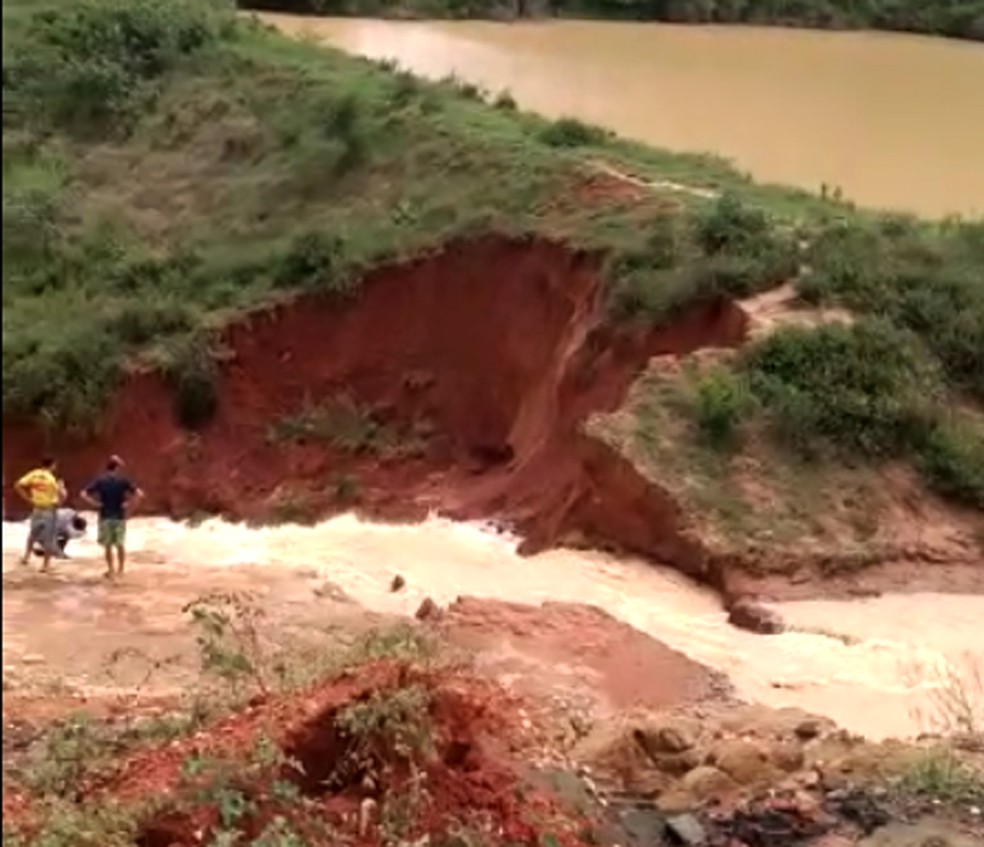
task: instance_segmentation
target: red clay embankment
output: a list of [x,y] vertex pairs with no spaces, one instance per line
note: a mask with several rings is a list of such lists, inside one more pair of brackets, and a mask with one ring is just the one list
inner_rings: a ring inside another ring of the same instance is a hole
[[[143,510],[180,516],[203,510],[256,521],[283,516],[284,505],[311,518],[347,508],[333,482],[343,475],[357,481],[359,508],[383,518],[416,518],[434,509],[461,518],[491,517],[512,525],[526,537],[530,551],[554,544],[570,533],[656,557],[712,582],[700,544],[687,537],[679,510],[666,494],[637,475],[628,463],[580,434],[587,415],[617,408],[631,382],[650,357],[740,344],[748,324],[742,309],[726,301],[698,307],[661,330],[614,329],[606,319],[599,259],[552,242],[491,237],[449,245],[439,252],[369,272],[357,294],[348,299],[309,295],[250,315],[222,332],[217,415],[200,433],[184,431],[174,419],[172,391],[160,373],[142,372],[127,378],[108,410],[99,436],[81,441],[44,434],[35,422],[4,422],[4,464],[8,480],[29,468],[43,451],[53,451],[73,492],[114,452],[123,455],[147,495]],[[425,434],[423,449],[411,457],[353,455],[321,443],[272,443],[269,426],[306,406],[343,393],[372,409],[378,418]]]

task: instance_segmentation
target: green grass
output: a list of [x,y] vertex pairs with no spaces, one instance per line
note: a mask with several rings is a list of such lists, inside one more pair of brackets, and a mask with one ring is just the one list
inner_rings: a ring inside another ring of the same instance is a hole
[[348,396],[341,395],[320,403],[307,403],[296,413],[284,416],[273,423],[268,433],[270,443],[328,443],[345,452],[396,455],[409,455],[423,448],[420,439],[378,419],[370,409],[364,407]]
[[[606,253],[611,320],[663,324],[697,302],[750,295],[795,277],[803,302],[844,306],[869,318],[852,330],[805,330],[768,341],[748,353],[738,388],[719,375],[698,392],[701,432],[721,446],[733,444],[751,396],[781,442],[799,438],[803,451],[840,457],[911,457],[938,490],[967,502],[980,503],[979,407],[984,388],[984,221],[930,223],[867,212],[801,191],[756,184],[720,159],[653,150],[572,119],[546,121],[455,80],[429,84],[398,69],[281,36],[235,15],[225,5],[184,0],[88,0],[35,7],[23,0],[5,5],[3,335],[5,420],[35,417],[54,429],[90,429],[130,364],[141,359],[163,366],[175,390],[175,417],[190,430],[207,424],[215,408],[215,367],[210,352],[216,330],[243,312],[301,291],[350,297],[366,269],[456,239],[492,232],[518,236],[535,233]],[[636,203],[586,203],[577,191],[598,161],[644,180],[679,183],[719,193],[718,200],[657,189]],[[972,409],[958,427],[945,412],[954,402]]]

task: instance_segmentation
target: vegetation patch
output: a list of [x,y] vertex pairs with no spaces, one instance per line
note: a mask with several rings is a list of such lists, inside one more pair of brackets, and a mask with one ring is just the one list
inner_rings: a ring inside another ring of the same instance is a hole
[[346,395],[341,395],[320,403],[307,403],[298,413],[281,418],[271,426],[268,437],[272,443],[327,443],[344,452],[394,455],[418,455],[425,445],[414,433],[403,434],[397,427],[384,423],[370,410]]

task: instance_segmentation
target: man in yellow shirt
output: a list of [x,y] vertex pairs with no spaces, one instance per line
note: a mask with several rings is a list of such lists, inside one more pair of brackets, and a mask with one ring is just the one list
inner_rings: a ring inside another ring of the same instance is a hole
[[42,573],[48,571],[55,544],[56,528],[56,510],[65,497],[65,488],[55,475],[56,462],[53,458],[47,457],[42,460],[40,467],[24,475],[15,485],[15,489],[32,507],[29,532],[22,564],[26,565],[36,542],[43,551]]

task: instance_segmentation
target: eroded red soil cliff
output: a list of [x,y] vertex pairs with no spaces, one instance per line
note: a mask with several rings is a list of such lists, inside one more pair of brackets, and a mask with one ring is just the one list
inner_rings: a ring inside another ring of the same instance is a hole
[[[679,510],[665,494],[639,477],[627,462],[580,434],[588,414],[616,409],[633,379],[651,356],[738,345],[745,335],[747,319],[739,307],[723,301],[693,309],[662,330],[614,329],[606,319],[599,259],[547,241],[491,238],[451,244],[440,252],[369,273],[353,298],[308,296],[252,314],[222,332],[217,414],[201,432],[187,432],[175,421],[172,389],[159,373],[143,372],[128,378],[108,410],[99,436],[81,441],[46,435],[34,422],[4,423],[4,460],[8,479],[30,466],[44,450],[54,450],[73,492],[113,453],[122,454],[147,494],[144,510],[180,516],[207,510],[254,521],[289,516],[313,518],[356,505],[380,517],[415,518],[435,509],[460,518],[491,517],[511,524],[525,536],[530,551],[554,544],[572,533],[654,556],[708,579],[701,545],[687,536]],[[423,433],[420,448],[410,456],[344,451],[324,442],[298,443],[269,438],[271,425],[309,406],[344,394],[404,432]],[[341,478],[351,481],[346,498],[339,495]]]

